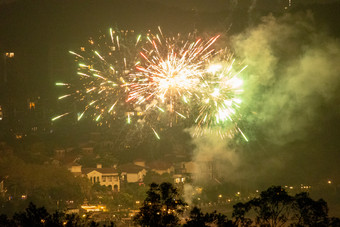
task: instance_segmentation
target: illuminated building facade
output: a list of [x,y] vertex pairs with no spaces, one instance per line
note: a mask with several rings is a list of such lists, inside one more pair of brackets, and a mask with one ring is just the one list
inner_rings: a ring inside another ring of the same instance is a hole
[[89,178],[92,183],[98,183],[103,186],[107,186],[111,188],[113,191],[118,192],[120,191],[120,178],[117,169],[113,168],[102,168],[102,166],[97,164],[97,168],[84,168],[81,170],[83,175],[84,175],[88,178]]

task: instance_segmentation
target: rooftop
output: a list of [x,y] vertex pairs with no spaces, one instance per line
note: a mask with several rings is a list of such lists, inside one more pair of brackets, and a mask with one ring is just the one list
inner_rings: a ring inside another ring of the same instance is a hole
[[123,172],[132,173],[137,173],[143,170],[143,169],[147,169],[144,167],[143,167],[136,165],[132,163],[128,163],[128,164],[121,165],[117,168]]
[[118,173],[117,169],[113,168],[83,168],[82,171],[83,174],[87,174],[93,171],[95,171],[99,172],[103,174],[108,174],[113,173],[111,174],[116,174]]

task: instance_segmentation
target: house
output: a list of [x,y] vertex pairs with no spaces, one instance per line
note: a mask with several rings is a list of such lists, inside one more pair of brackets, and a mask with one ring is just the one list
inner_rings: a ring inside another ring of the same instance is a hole
[[82,174],[88,177],[92,183],[99,183],[100,185],[107,186],[112,188],[112,190],[117,192],[120,191],[120,179],[118,171],[116,168],[102,168],[102,166],[97,164],[97,168],[83,168],[82,170]]
[[188,162],[182,161],[183,162],[178,162],[174,163],[174,173],[173,175],[174,183],[185,183],[188,179],[192,179],[193,176],[197,174],[198,174],[197,171],[198,169],[196,163],[192,162],[193,161]]
[[185,175],[191,178],[192,179],[198,180],[207,179],[211,180],[216,178],[217,174],[216,169],[216,163],[208,159],[206,160],[198,160],[194,162],[193,161],[180,163],[182,167],[180,173]]
[[181,173],[190,174],[192,174],[190,175],[197,173],[198,173],[198,168],[197,163],[193,162],[194,161],[191,161],[187,162],[182,162],[181,164],[183,172]]
[[72,166],[68,168],[71,173],[76,176],[81,176],[82,174],[82,166],[77,164],[76,165],[72,165]]
[[138,165],[132,164],[134,163],[130,163],[128,164],[121,165],[117,168],[120,170],[122,179],[126,182],[128,183],[132,183],[143,182],[144,178],[145,174],[146,176],[147,169],[144,167]]
[[165,173],[169,173],[170,174],[174,172],[174,165],[173,167],[172,163],[161,161],[154,161],[150,163],[148,163],[148,166],[150,170],[155,172],[161,175]]

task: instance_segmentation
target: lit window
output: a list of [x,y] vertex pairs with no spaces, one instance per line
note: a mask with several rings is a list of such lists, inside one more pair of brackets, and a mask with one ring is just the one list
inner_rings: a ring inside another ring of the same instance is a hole
[[82,51],[85,51],[85,47],[80,47],[81,52]]
[[6,57],[10,58],[14,58],[14,52],[7,52],[6,55]]
[[30,110],[35,109],[35,102],[29,102],[29,108],[32,109]]

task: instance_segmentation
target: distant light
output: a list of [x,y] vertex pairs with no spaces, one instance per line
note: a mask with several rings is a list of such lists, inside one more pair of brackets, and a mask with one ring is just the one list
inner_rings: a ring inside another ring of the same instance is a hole
[[6,57],[10,58],[14,58],[14,52],[8,52],[4,55],[6,55]]
[[329,184],[332,184],[332,181],[330,180],[329,179],[327,183]]

